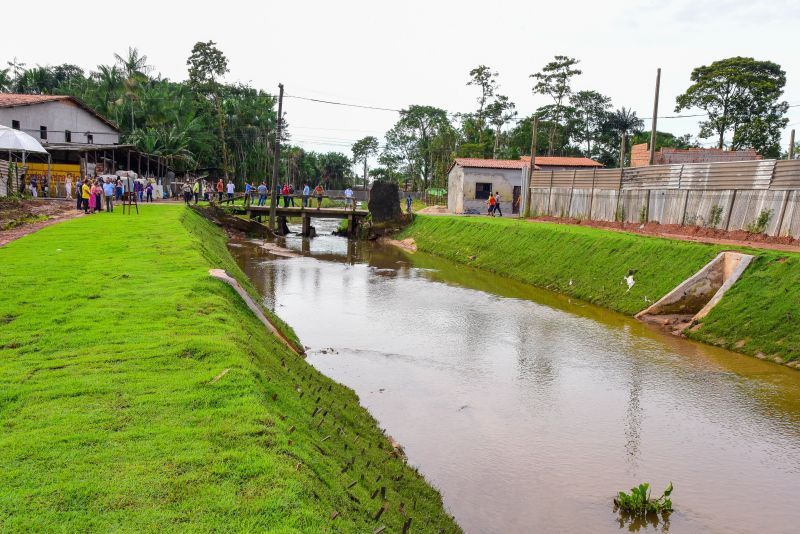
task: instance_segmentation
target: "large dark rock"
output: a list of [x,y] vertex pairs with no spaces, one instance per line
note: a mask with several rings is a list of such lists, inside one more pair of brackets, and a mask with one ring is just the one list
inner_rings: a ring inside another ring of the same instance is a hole
[[376,222],[395,221],[399,221],[403,218],[399,200],[399,189],[397,184],[387,182],[377,181],[373,183],[368,204],[368,208],[372,217],[372,220]]

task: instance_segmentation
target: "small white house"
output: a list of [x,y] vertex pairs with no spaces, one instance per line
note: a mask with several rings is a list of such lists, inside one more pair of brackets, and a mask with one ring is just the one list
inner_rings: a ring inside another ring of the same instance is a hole
[[[522,204],[519,200],[522,193],[522,188],[530,163],[530,156],[525,156],[518,160],[480,159],[476,158],[456,158],[450,168],[448,174],[448,211],[455,214],[472,213],[486,213],[487,203],[490,193],[500,194],[500,207],[503,214],[516,214]],[[550,157],[536,156],[536,170],[557,170],[602,167],[600,163],[588,158],[578,157]]]
[[117,126],[94,111],[75,97],[59,95],[36,95],[5,93],[0,93],[0,125],[24,131],[38,140],[46,147],[50,143],[74,143],[108,145],[118,144],[120,135]]

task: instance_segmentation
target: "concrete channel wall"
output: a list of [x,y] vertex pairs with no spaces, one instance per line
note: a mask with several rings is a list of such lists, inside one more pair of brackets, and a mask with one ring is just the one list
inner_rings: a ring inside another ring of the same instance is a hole
[[535,171],[531,185],[531,216],[545,215],[603,221],[652,222],[667,224],[704,226],[728,230],[747,230],[755,227],[759,217],[767,218],[765,234],[800,238],[800,160],[760,160],[754,161],[665,165],[620,169]]

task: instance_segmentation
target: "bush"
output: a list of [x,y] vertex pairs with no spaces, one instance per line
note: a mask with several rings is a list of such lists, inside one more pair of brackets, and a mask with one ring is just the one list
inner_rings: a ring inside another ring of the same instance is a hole
[[765,233],[767,227],[771,219],[773,214],[773,210],[764,209],[760,213],[757,219],[750,223],[746,228],[747,232],[757,234],[761,234]]

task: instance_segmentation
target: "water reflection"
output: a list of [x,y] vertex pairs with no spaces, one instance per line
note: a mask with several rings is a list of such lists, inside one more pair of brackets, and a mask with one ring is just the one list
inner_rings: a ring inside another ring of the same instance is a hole
[[[445,503],[468,532],[607,532],[622,529],[730,532],[793,532],[800,519],[795,500],[800,481],[800,372],[662,334],[627,317],[505,279],[434,258],[324,235],[326,223],[317,223],[320,236],[310,241],[291,236],[280,243],[305,255],[299,259],[272,258],[254,241],[231,250],[265,296],[265,302],[293,326],[310,351],[309,361],[331,377],[355,389],[365,405],[404,447],[409,457],[444,494]],[[644,481],[660,486],[675,481],[675,508],[668,524],[620,522],[610,505],[613,494]],[[339,354],[321,354],[322,347],[334,347]]]

